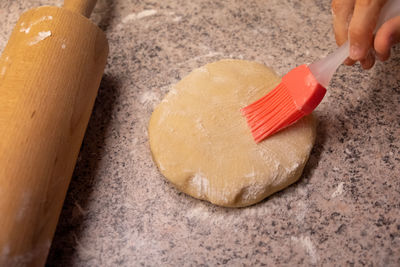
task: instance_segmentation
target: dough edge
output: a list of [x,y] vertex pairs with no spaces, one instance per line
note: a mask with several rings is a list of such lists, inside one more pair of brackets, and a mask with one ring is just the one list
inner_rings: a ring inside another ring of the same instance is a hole
[[[311,153],[311,151],[315,143],[317,121],[313,115],[311,114],[301,119],[305,124],[309,124],[311,129],[310,135],[311,144],[309,148],[305,149],[304,154],[304,160],[298,164],[295,170],[293,170],[292,174],[287,176],[283,183],[278,183],[277,185],[267,184],[264,188],[262,192],[258,194],[256,198],[244,200],[243,196],[249,188],[245,187],[236,192],[233,197],[228,201],[222,199],[222,198],[207,194],[199,196],[192,190],[188,189],[187,184],[189,182],[193,179],[196,174],[188,174],[185,179],[187,183],[180,185],[178,183],[174,183],[173,179],[167,174],[160,164],[154,152],[153,146],[156,145],[152,139],[151,129],[153,124],[154,116],[153,116],[159,105],[154,110],[148,124],[149,142],[152,158],[158,169],[168,182],[169,182],[180,191],[197,199],[204,200],[216,205],[219,206],[231,208],[237,208],[250,206],[260,202],[275,193],[284,189],[299,180],[307,163]],[[256,64],[268,69],[273,72],[273,70],[263,64],[254,61],[250,61],[234,59],[223,59],[218,61],[209,63],[193,70],[186,75],[179,81],[175,84],[171,86],[171,89],[195,71],[201,68],[207,68],[207,66],[221,62],[244,62],[248,64]],[[280,173],[274,177],[273,181],[280,176],[286,176]],[[169,92],[163,97],[166,98],[170,92]]]

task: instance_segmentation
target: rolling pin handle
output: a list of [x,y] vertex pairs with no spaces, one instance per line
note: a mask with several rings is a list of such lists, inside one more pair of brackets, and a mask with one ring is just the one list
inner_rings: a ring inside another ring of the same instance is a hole
[[79,13],[88,18],[89,18],[96,4],[97,0],[64,0],[64,8],[70,10],[74,12]]

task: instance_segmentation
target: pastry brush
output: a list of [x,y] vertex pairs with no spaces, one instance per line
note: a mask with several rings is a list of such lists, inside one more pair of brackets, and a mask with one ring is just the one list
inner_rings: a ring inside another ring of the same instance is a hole
[[[349,42],[347,41],[333,53],[324,58],[309,65],[301,65],[293,69],[283,76],[281,83],[266,95],[253,103],[242,109],[242,112],[246,118],[254,139],[257,143],[294,123],[304,116],[310,114],[319,104],[323,98],[326,92],[326,88],[336,70],[349,55]],[[400,0],[389,0],[382,9],[374,32],[385,22],[399,14],[400,14]]]

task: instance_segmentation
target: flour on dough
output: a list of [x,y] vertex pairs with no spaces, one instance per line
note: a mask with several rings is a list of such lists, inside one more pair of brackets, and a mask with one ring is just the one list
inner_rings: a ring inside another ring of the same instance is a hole
[[263,96],[280,82],[280,78],[270,69],[259,63],[240,60],[222,60],[204,66],[193,71],[174,86],[154,111],[149,124],[149,133],[150,145],[154,160],[164,176],[180,190],[196,198],[206,200],[218,205],[232,207],[248,206],[255,203],[295,182],[300,176],[308,158],[314,142],[316,126],[312,116],[308,116],[282,131],[257,144],[253,140],[250,130],[240,110],[244,107]]

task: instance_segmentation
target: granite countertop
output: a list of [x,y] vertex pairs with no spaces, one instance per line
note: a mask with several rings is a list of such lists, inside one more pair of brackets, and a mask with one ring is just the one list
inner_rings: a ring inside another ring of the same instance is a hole
[[[297,65],[310,62],[336,49],[331,24],[330,1],[262,0],[191,1],[177,0],[154,1],[99,0],[92,18],[106,33],[110,43],[110,53],[105,73],[48,258],[48,266],[185,266],[226,264],[230,266],[282,265],[353,266],[400,266],[400,83],[398,74],[400,67],[400,48],[396,47],[393,58],[384,64],[378,63],[371,71],[364,71],[359,67],[341,67],[336,74],[325,98],[314,114],[319,122],[316,143],[301,179],[297,183],[254,206],[238,209],[221,208],[180,193],[161,176],[152,160],[147,137],[147,125],[152,111],[173,84],[197,67],[222,58],[234,58],[258,61],[272,67],[282,75]],[[51,0],[22,1],[2,0],[0,4],[0,51],[4,48],[13,27],[22,11],[44,4],[60,5],[61,1]]]

